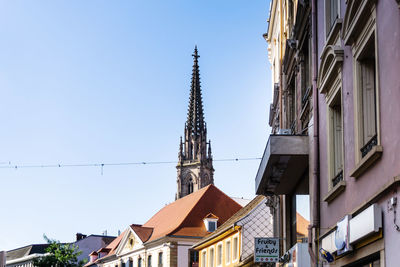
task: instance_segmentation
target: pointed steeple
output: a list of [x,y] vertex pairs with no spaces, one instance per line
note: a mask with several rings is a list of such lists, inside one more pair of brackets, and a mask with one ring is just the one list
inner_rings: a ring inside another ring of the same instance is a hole
[[200,82],[200,78],[198,60],[199,56],[198,53],[197,46],[195,46],[193,57],[194,58],[194,62],[192,71],[191,88],[189,103],[187,121],[187,127],[191,135],[199,136],[205,127],[204,124],[204,117],[202,100],[202,96]]
[[178,171],[176,200],[183,197],[209,184],[213,184],[214,181],[213,176],[214,170],[212,162],[211,145],[211,141],[207,142],[207,127],[204,118],[201,87],[200,86],[200,80],[198,60],[199,57],[196,45],[193,55],[194,60],[192,72],[191,85],[187,118],[185,125],[185,129],[184,140],[180,140],[177,170]]

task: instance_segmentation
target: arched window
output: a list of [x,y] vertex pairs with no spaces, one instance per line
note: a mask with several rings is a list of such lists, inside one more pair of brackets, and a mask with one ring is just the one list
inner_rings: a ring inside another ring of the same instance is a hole
[[190,179],[188,185],[188,194],[189,194],[193,192],[193,181],[194,180]]

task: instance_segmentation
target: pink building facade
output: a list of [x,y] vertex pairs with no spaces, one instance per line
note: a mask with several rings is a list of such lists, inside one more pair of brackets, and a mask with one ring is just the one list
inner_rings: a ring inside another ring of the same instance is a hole
[[[400,32],[400,2],[393,0],[362,1],[348,0],[330,1],[319,1],[316,7],[317,19],[318,90],[319,142],[319,192],[312,192],[311,196],[319,199],[319,213],[320,233],[318,237],[321,247],[335,255],[335,266],[399,266],[397,252],[400,247],[400,217],[396,217],[397,204],[395,200],[399,197],[400,167],[400,115]],[[333,241],[338,242],[339,222],[344,219],[346,227],[345,248],[339,250],[337,245],[332,246]]]

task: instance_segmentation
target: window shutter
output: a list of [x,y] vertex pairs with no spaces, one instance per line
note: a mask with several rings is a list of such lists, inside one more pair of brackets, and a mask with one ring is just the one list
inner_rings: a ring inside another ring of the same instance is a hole
[[375,64],[374,60],[367,60],[361,64],[362,84],[362,104],[363,120],[362,118],[363,124],[363,145],[365,145],[370,139],[376,135],[376,116],[375,93]]
[[335,159],[334,157],[335,162],[334,175],[337,175],[342,169],[342,121],[341,110],[341,106],[336,106],[334,107],[333,118],[334,141]]

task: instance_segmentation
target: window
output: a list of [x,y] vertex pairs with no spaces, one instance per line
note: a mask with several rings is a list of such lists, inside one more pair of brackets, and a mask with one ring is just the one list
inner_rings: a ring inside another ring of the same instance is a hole
[[191,178],[188,185],[188,192],[189,194],[193,192],[193,182]]
[[328,107],[329,121],[329,135],[330,141],[328,153],[331,153],[328,155],[330,158],[330,174],[332,186],[333,187],[343,180],[343,131],[342,127],[343,123],[342,114],[342,109],[341,90],[339,89],[331,102]]
[[229,239],[227,242],[226,240],[226,245],[225,249],[226,249],[225,253],[226,259],[226,264],[229,264],[231,260],[231,242]]
[[325,0],[325,14],[326,22],[325,20],[326,26],[326,36],[329,36],[331,30],[336,20],[339,16],[339,0]]
[[206,256],[206,252],[205,250],[202,254],[202,267],[206,267],[207,260]]
[[212,221],[208,221],[208,231],[211,232],[215,231],[216,229],[216,223],[218,222]]
[[[356,167],[350,176],[359,177],[367,168],[362,164],[369,161],[368,166],[379,157],[382,150],[380,146],[378,122],[379,119],[378,100],[379,85],[377,77],[376,64],[375,28],[372,28],[367,36],[363,35],[363,39],[359,40],[360,46],[353,50],[354,54],[355,85],[355,113],[356,155]],[[368,153],[373,150],[373,153]]]
[[142,260],[139,256],[138,261],[138,267],[142,267]]
[[207,266],[211,267],[214,267],[214,261],[215,253],[214,248],[210,248],[209,257],[209,265]]
[[238,258],[238,256],[239,250],[238,252],[239,247],[238,236],[236,236],[235,238],[234,236],[233,243],[233,259],[235,262]]
[[158,257],[158,267],[162,267],[163,265],[163,252],[159,252]]
[[147,263],[147,267],[151,267],[152,265],[152,257],[150,254],[148,257]]
[[198,267],[199,257],[199,252],[195,250],[191,249],[189,250],[190,254],[190,266],[193,266],[194,262],[195,264],[196,262]]
[[362,114],[362,118],[360,121],[360,127],[361,149],[360,147],[361,156],[363,157],[371,150],[373,146],[377,145],[377,131],[376,108],[376,83],[375,79],[376,75],[375,68],[376,70],[375,49],[374,40],[372,37],[358,60],[359,70],[359,82],[360,88],[359,89],[360,110]]
[[219,266],[222,265],[222,243],[221,243],[217,245],[217,264],[215,265]]
[[129,267],[133,267],[133,260],[131,257],[129,260]]

